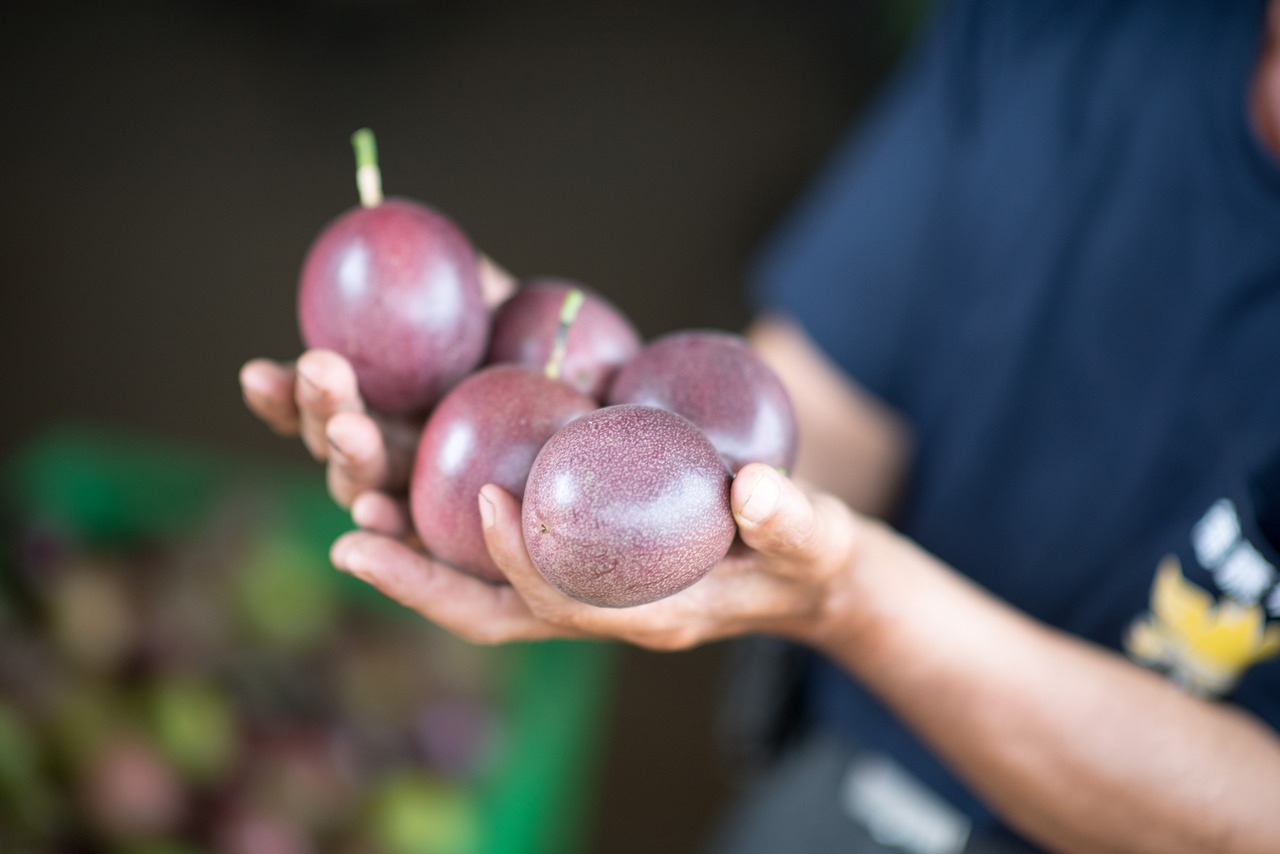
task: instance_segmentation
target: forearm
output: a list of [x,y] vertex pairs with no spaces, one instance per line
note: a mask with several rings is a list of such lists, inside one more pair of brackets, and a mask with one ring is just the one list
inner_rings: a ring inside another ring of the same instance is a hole
[[791,397],[799,428],[799,454],[794,474],[797,478],[835,496],[858,511],[882,518],[892,515],[908,471],[912,449],[911,435],[905,420],[852,381],[812,343],[798,325],[783,318],[766,316],[758,320],[746,333],[752,345],[780,377]]
[[886,702],[1010,823],[1053,849],[1081,851],[1274,851],[1280,835],[1280,743],[1272,730],[1234,707],[1192,698],[1161,677],[1110,652],[1044,626],[1011,609],[905,541],[875,525],[862,540],[855,568],[835,597],[825,633],[812,639]]

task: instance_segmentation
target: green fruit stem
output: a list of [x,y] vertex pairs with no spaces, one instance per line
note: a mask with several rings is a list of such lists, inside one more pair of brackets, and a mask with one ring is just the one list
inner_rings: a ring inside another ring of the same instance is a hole
[[562,364],[566,351],[569,331],[585,299],[584,293],[579,288],[572,288],[566,296],[562,305],[556,334],[552,350],[544,369],[545,375],[551,379],[560,379]]
[[355,153],[357,170],[356,175],[357,184],[361,205],[366,208],[377,207],[383,200],[380,169],[378,165],[376,141],[373,133],[368,127],[357,130],[352,136],[351,140]]

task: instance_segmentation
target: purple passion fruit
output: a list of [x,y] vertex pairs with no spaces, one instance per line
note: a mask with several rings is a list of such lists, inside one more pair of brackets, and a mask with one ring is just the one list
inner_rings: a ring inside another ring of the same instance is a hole
[[641,349],[642,339],[630,320],[608,300],[589,288],[566,280],[543,278],[528,281],[494,312],[487,363],[512,362],[538,368],[546,366],[552,375],[597,400],[602,400],[617,370]]
[[560,382],[548,378],[537,371],[518,365],[497,365],[480,370],[461,382],[440,401],[424,428],[411,477],[410,504],[415,527],[427,550],[440,561],[489,581],[502,582],[506,579],[491,559],[484,542],[478,506],[479,489],[487,483],[495,483],[520,499],[535,456],[549,438],[570,421],[596,408],[595,402]]
[[619,371],[606,401],[611,404],[641,404],[663,408],[684,416],[703,432],[719,452],[733,474],[749,462],[761,462],[789,472],[794,465],[797,443],[797,425],[790,399],[781,381],[740,336],[711,330],[674,332],[656,339]]
[[629,607],[662,599],[695,583],[727,553],[737,531],[729,506],[730,477],[713,445],[688,420],[671,412],[647,406],[622,405],[603,408],[571,422],[549,439],[535,458],[525,489],[522,518],[525,542],[533,563],[548,582],[574,599],[601,607]]

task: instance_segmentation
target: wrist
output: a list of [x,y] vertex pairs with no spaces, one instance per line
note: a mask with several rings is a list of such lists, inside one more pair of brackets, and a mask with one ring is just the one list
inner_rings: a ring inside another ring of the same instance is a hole
[[872,518],[849,514],[850,537],[845,538],[846,546],[832,555],[817,594],[813,614],[798,623],[795,640],[837,660],[860,657],[868,650],[880,645],[880,638],[889,630],[888,619],[891,609],[887,607],[894,595],[890,590],[893,584],[895,544],[902,541],[886,524]]
[[901,674],[930,667],[934,655],[946,654],[938,649],[935,631],[947,622],[948,615],[969,585],[927,552],[880,521],[858,517],[852,547],[839,568],[828,580],[817,617],[808,623],[800,640],[871,685],[890,673]]

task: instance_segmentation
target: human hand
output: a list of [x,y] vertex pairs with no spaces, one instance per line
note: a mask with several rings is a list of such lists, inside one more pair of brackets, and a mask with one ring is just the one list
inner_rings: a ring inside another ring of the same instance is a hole
[[769,466],[754,464],[744,467],[732,484],[731,505],[741,538],[724,560],[696,584],[666,599],[627,609],[597,608],[570,599],[541,578],[524,548],[518,501],[493,484],[482,488],[479,499],[489,550],[511,585],[493,585],[439,564],[396,538],[368,531],[350,532],[335,543],[330,554],[335,566],[366,581],[390,597],[470,642],[489,644],[553,638],[615,639],[657,650],[683,650],[712,640],[754,632],[767,633],[821,645],[834,628],[835,615],[841,612],[863,534],[876,527],[827,494],[808,494]]
[[[413,420],[385,417],[369,410],[361,398],[353,369],[345,358],[328,350],[309,350],[292,363],[253,358],[240,371],[241,388],[248,408],[276,432],[285,436],[300,436],[313,457],[326,464],[329,492],[341,506],[351,508],[356,524],[391,535],[401,535],[409,526],[402,494],[406,489],[422,424]],[[482,255],[480,269],[486,302],[493,307],[514,291],[514,280],[507,272]]]
[[335,352],[317,349],[304,352],[296,362],[278,362],[258,358],[246,363],[239,374],[246,405],[275,431],[283,436],[300,436],[314,459],[326,463],[328,488],[334,500],[344,507],[351,507],[358,496],[372,489],[394,495],[405,490],[421,425],[413,421],[384,417],[367,410],[358,391],[355,374],[348,361]]

